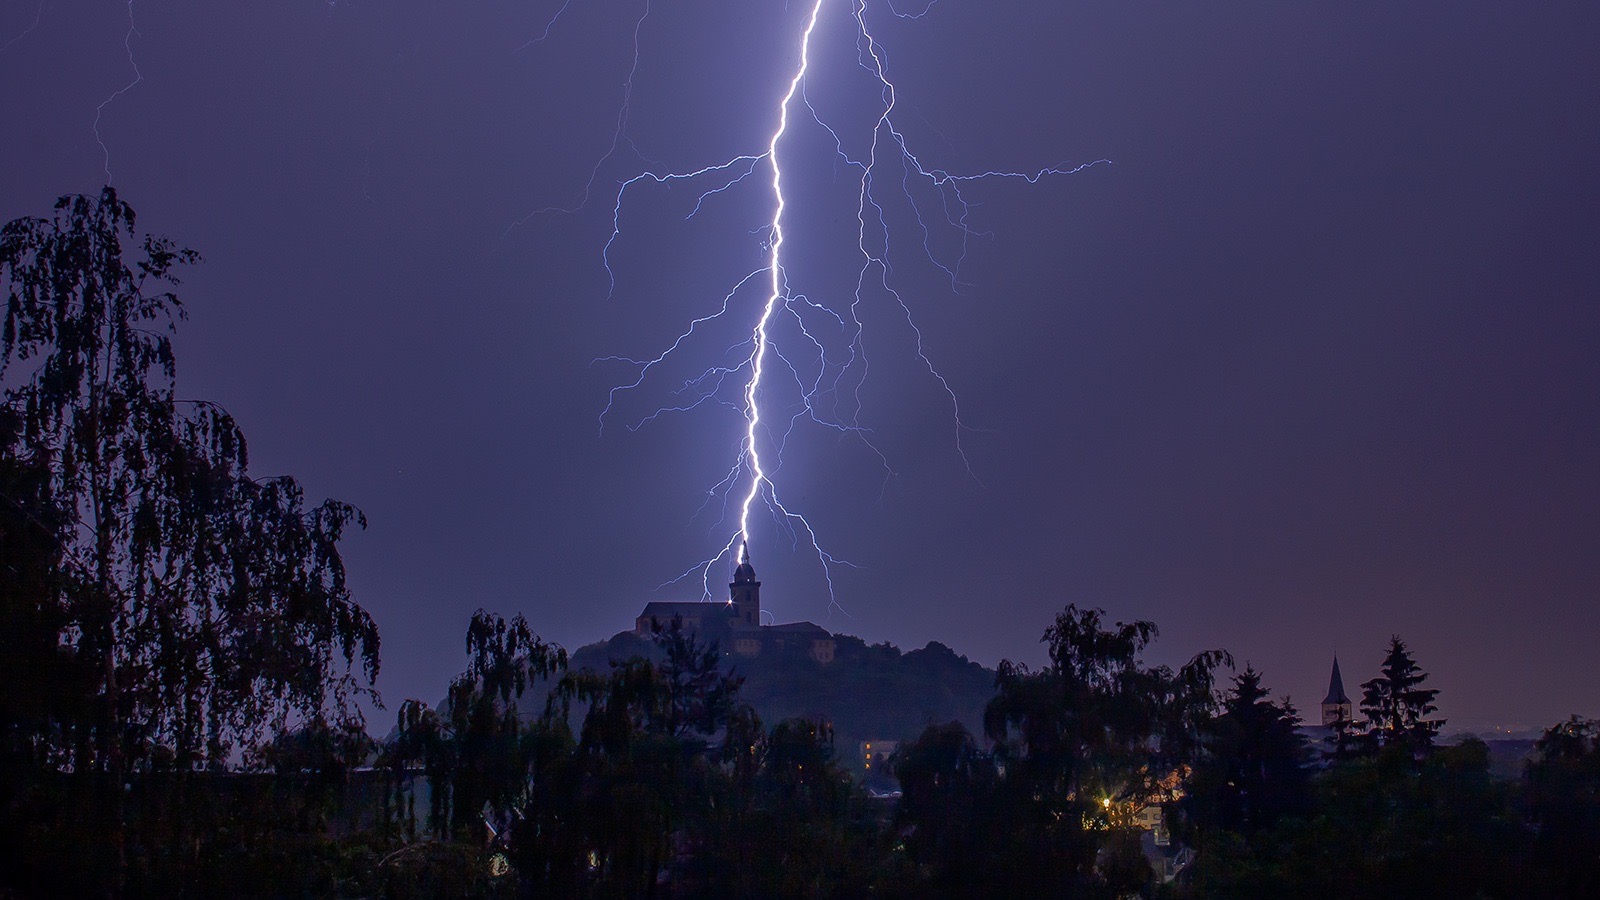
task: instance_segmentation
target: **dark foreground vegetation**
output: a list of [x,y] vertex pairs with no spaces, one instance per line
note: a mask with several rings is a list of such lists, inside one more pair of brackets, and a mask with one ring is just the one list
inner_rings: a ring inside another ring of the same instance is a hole
[[[466,631],[467,664],[438,708],[406,700],[385,740],[372,741],[356,707],[377,676],[377,627],[347,591],[337,543],[360,512],[332,500],[308,508],[292,478],[252,479],[242,434],[221,408],[178,399],[169,333],[182,308],[168,289],[193,253],[136,233],[133,212],[108,189],[97,198],[64,197],[52,218],[12,221],[0,234],[0,280],[5,286],[0,441],[0,896],[565,896],[1600,897],[1600,723],[1576,718],[1549,728],[1519,774],[1498,779],[1480,740],[1441,746],[1427,677],[1398,637],[1362,693],[1359,714],[1313,744],[1294,707],[1272,697],[1252,667],[1217,681],[1230,657],[1208,650],[1176,670],[1146,663],[1152,623],[1107,623],[1100,611],[1068,606],[1043,633],[1050,663],[1037,670],[1002,662],[980,711],[963,721],[932,722],[890,760],[899,793],[874,796],[861,785],[829,721],[796,716],[763,723],[723,654],[674,622],[637,654],[580,667],[523,622],[480,611]],[[969,680],[972,666],[943,650],[909,664]],[[844,683],[795,661],[798,677],[825,691]],[[891,673],[889,652],[861,646],[861,663]]]

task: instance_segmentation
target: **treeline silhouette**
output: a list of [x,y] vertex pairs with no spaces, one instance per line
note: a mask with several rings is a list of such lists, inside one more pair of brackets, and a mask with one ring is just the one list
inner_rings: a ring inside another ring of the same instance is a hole
[[[1146,662],[1154,624],[1107,622],[1102,611],[1068,605],[1045,631],[1046,665],[1000,664],[976,732],[958,721],[929,725],[889,760],[899,791],[873,795],[860,782],[827,721],[797,717],[761,722],[726,655],[674,621],[657,630],[647,652],[583,668],[525,623],[479,610],[466,629],[467,664],[437,708],[408,699],[383,741],[369,738],[356,701],[372,694],[379,659],[377,626],[347,591],[338,544],[344,529],[364,523],[358,510],[332,500],[308,507],[292,478],[251,478],[243,434],[219,406],[179,399],[170,334],[183,309],[170,287],[194,253],[136,231],[133,211],[108,188],[96,197],[63,197],[51,217],[15,220],[0,230],[0,278],[6,287],[0,423],[0,896],[768,897],[899,896],[1263,897],[1600,896],[1600,723],[1575,717],[1546,730],[1519,774],[1496,778],[1483,741],[1440,746],[1435,690],[1401,638],[1393,638],[1354,715],[1314,745],[1291,704],[1274,698],[1251,666],[1218,683],[1229,654],[1207,650],[1176,669]],[[917,662],[971,675],[932,653]]]

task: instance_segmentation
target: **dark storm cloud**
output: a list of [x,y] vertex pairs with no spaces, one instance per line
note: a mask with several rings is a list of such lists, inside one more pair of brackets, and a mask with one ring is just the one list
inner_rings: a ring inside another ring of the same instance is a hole
[[[1593,4],[945,3],[927,18],[883,29],[911,137],[951,171],[1109,157],[1115,164],[1039,185],[974,187],[977,228],[959,297],[925,273],[909,276],[931,354],[962,395],[975,481],[956,457],[948,403],[912,363],[905,332],[884,316],[865,417],[899,474],[888,483],[862,448],[826,437],[797,444],[784,487],[834,550],[863,567],[842,572],[840,629],[912,646],[937,638],[982,660],[1037,657],[1037,635],[1067,600],[1157,620],[1171,656],[1224,644],[1304,702],[1315,700],[1336,647],[1353,682],[1370,676],[1389,633],[1402,632],[1441,687],[1444,712],[1469,725],[1597,713],[1595,593],[1600,586],[1600,369],[1597,19]],[[107,107],[102,124],[118,186],[148,227],[183,238],[209,261],[188,280],[179,372],[186,392],[225,402],[251,435],[254,465],[363,506],[373,527],[348,542],[353,582],[384,630],[386,695],[435,697],[459,663],[459,636],[474,607],[524,612],[545,635],[573,646],[623,627],[657,584],[715,547],[728,530],[690,516],[732,452],[727,415],[707,410],[631,433],[595,421],[616,372],[590,359],[651,352],[725,283],[717,267],[760,252],[738,228],[747,200],[687,226],[647,202],[622,250],[618,295],[608,300],[598,252],[609,231],[608,204],[507,229],[533,209],[572,202],[610,141],[638,2],[576,2],[546,42],[525,49],[557,4],[293,3],[247,6],[137,0],[134,48],[145,81]],[[630,130],[641,152],[670,166],[698,165],[759,144],[790,61],[798,7],[744,1],[656,7],[645,27]],[[103,162],[90,130],[97,104],[128,81],[123,5],[60,2],[12,8],[1,19],[0,114],[8,124],[0,217],[41,213],[58,193],[96,189]],[[786,620],[826,616],[816,565],[776,540],[755,555],[773,607]],[[806,223],[820,245],[852,234],[820,213]],[[602,186],[632,173],[626,154],[598,172]]]

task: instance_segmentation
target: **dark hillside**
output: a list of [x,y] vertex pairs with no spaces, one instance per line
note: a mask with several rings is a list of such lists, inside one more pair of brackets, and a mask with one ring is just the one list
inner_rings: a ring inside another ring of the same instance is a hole
[[742,695],[768,723],[800,715],[825,719],[834,725],[840,756],[854,751],[855,742],[866,739],[909,740],[918,736],[928,724],[959,720],[974,734],[981,733],[983,708],[994,692],[994,672],[957,654],[942,643],[931,642],[922,649],[905,652],[888,643],[869,645],[854,636],[838,635],[834,661],[823,666],[800,654],[767,655],[749,659],[731,658],[735,671],[747,676]]
[[[745,678],[741,696],[769,726],[785,719],[801,716],[824,719],[834,726],[837,752],[841,760],[853,760],[860,740],[910,740],[918,736],[928,724],[960,720],[973,734],[981,734],[983,708],[994,692],[994,672],[937,642],[906,653],[889,643],[869,644],[854,636],[836,635],[835,660],[826,664],[816,663],[801,651],[767,652],[753,658],[724,655],[724,665]],[[571,655],[571,668],[604,671],[611,661],[637,656],[654,657],[657,652],[652,642],[625,631],[608,640],[584,646]]]

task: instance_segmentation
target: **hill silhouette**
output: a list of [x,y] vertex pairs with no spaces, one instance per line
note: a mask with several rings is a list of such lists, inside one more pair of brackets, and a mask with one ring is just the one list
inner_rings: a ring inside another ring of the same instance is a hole
[[[817,663],[799,649],[780,651],[766,650],[754,658],[723,653],[723,668],[745,678],[740,695],[769,726],[793,717],[820,719],[833,725],[838,757],[853,760],[857,742],[865,740],[912,740],[929,724],[959,721],[975,734],[981,733],[983,711],[994,690],[995,672],[936,641],[916,650],[904,651],[888,642],[869,644],[854,635],[835,634],[835,658],[829,663]],[[652,640],[623,631],[608,639],[581,647],[571,654],[570,669],[605,672],[612,664],[635,656],[658,660],[662,653]],[[544,701],[545,691],[530,691],[523,699],[528,712],[536,712]]]

